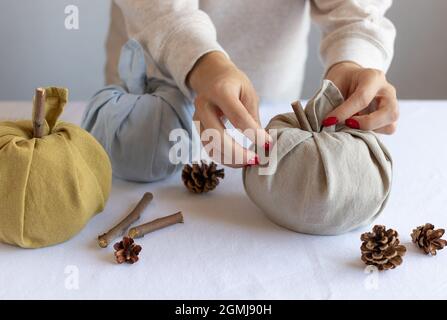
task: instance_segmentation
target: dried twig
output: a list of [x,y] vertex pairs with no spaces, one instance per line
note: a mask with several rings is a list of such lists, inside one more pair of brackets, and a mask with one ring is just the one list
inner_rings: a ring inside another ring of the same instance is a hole
[[33,109],[33,134],[34,138],[41,138],[44,134],[44,127],[45,105],[45,89],[41,88],[37,88],[35,92],[34,102]]
[[129,237],[134,238],[139,238],[144,236],[144,235],[149,233],[171,225],[184,222],[183,216],[181,212],[176,213],[165,217],[160,218],[139,226],[130,229],[128,233]]
[[106,233],[98,237],[98,242],[100,247],[104,248],[108,246],[113,240],[120,236],[124,234],[131,224],[138,220],[140,218],[141,214],[147,206],[153,199],[153,194],[149,192],[146,192],[135,208],[120,222],[114,227]]
[[292,103],[292,106],[293,110],[302,129],[306,131],[312,131],[312,129],[308,121],[303,108],[300,102],[298,101],[296,101]]

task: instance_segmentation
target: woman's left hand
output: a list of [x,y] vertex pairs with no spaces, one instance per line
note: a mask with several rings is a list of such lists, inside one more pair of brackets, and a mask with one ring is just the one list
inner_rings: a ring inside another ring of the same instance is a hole
[[341,62],[331,67],[327,73],[326,78],[332,81],[339,89],[345,98],[345,102],[331,112],[323,122],[323,126],[330,126],[342,122],[352,128],[366,130],[372,130],[379,133],[388,134],[392,134],[396,131],[399,114],[399,108],[395,88],[388,82],[384,73],[380,70],[363,68],[352,62]]

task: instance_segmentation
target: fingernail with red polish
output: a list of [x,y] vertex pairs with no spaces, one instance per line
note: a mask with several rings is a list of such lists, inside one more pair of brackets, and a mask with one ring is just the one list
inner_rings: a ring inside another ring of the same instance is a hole
[[323,126],[326,127],[332,126],[337,124],[338,123],[338,119],[335,117],[329,117],[325,119],[324,119],[322,123]]
[[257,154],[256,156],[251,159],[246,163],[249,165],[259,165],[259,158]]
[[264,147],[265,151],[269,151],[271,149],[271,145],[270,142],[266,142],[264,145]]
[[346,126],[347,126],[354,129],[360,129],[360,126],[358,121],[354,119],[350,118],[345,121]]

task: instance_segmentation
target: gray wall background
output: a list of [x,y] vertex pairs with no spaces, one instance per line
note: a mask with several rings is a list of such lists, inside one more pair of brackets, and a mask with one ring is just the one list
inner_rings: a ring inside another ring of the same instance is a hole
[[[103,69],[105,57],[104,43],[109,21],[109,10],[110,0],[0,0],[0,100],[29,100],[32,96],[34,87],[56,84],[70,88],[72,100],[85,100],[104,84]],[[397,87],[399,97],[405,99],[447,99],[447,86],[444,79],[447,72],[447,45],[446,24],[447,0],[395,0],[388,14],[396,26],[398,33],[394,60],[388,75],[391,82]],[[318,56],[319,31],[313,28],[310,37],[310,48],[303,98],[311,96],[319,83],[322,70]],[[80,29],[75,31],[67,31],[64,26],[65,17],[64,9],[69,4],[78,5],[80,12]]]

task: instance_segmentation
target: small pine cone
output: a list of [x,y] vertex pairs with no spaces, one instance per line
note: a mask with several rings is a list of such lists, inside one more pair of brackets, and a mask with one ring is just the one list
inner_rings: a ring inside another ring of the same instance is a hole
[[219,179],[224,177],[224,169],[217,169],[217,163],[212,162],[208,165],[202,160],[200,164],[185,165],[182,172],[182,179],[187,189],[194,193],[205,193],[212,190],[216,188],[219,183]]
[[135,263],[139,260],[138,256],[142,249],[143,248],[139,245],[135,244],[133,239],[129,237],[124,237],[122,241],[115,243],[114,247],[115,251],[116,249],[115,256],[117,263],[121,264],[125,262],[131,264]]
[[361,249],[362,256],[360,257],[365,264],[375,266],[380,270],[386,270],[393,269],[400,265],[403,261],[402,258],[406,252],[405,246],[401,245],[399,240],[397,231],[390,229],[386,229],[386,227],[382,225],[375,225],[372,232],[368,232],[361,235],[362,244]]
[[438,229],[434,230],[435,226],[427,222],[425,225],[417,227],[418,228],[414,229],[411,235],[412,241],[428,255],[430,254],[433,256],[437,254],[437,250],[442,250],[447,244],[447,240],[441,239],[445,232],[445,229]]

